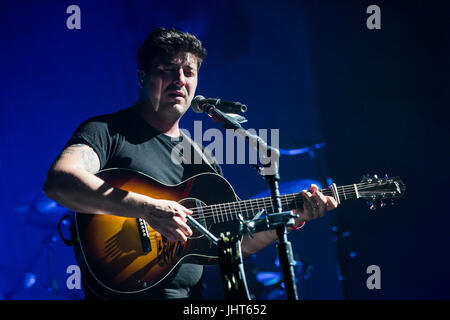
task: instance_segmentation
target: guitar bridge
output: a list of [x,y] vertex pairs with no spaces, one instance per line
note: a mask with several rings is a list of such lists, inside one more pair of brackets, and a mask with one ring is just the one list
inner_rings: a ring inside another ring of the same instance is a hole
[[145,220],[141,218],[136,218],[137,222],[139,235],[141,240],[142,248],[145,253],[152,251],[151,241],[150,238],[148,229],[147,224]]

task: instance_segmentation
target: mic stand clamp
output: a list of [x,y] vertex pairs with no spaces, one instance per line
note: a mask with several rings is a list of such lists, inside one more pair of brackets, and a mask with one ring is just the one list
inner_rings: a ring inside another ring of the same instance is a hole
[[277,229],[281,226],[285,226],[287,227],[292,226],[296,223],[294,219],[300,217],[291,211],[283,211],[285,212],[268,214],[261,218],[259,218],[259,213],[251,220],[244,220],[240,214],[238,216],[241,223],[241,232],[246,233],[253,239],[253,234],[258,232]]

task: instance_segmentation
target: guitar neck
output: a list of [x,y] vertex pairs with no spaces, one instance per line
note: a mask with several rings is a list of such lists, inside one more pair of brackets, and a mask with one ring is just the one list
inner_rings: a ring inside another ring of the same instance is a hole
[[[265,214],[273,213],[276,212],[271,196],[257,199],[244,200],[233,202],[210,205],[194,209],[194,218],[196,211],[200,211],[214,223],[228,222],[238,220],[240,215],[245,219],[251,219],[263,209]],[[361,184],[350,185],[337,187],[333,184],[331,187],[319,190],[326,196],[330,196],[334,198],[339,202],[341,201],[360,197],[360,194],[358,190],[361,186]],[[303,208],[304,198],[301,192],[288,194],[280,195],[282,210],[286,211]]]

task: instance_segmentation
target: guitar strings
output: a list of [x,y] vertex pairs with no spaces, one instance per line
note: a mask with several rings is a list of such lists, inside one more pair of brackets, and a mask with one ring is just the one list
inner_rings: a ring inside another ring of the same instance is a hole
[[[263,207],[272,206],[272,201],[270,197],[265,198],[254,199],[218,204],[202,207],[194,208],[193,211],[201,211],[206,217],[215,216],[216,215],[213,211],[217,211],[217,216],[225,214],[227,219],[227,215],[232,215],[232,213],[238,210],[239,211],[245,210],[246,212],[255,210],[256,209],[252,206],[256,203],[259,207]],[[280,195],[282,201],[291,201],[285,204],[289,207],[289,203],[293,201],[302,203],[304,199],[301,193],[293,193],[295,194]],[[357,193],[353,192],[354,186],[348,186],[346,195],[352,195]],[[329,189],[324,189],[320,191],[327,195],[334,196],[333,192]],[[345,187],[338,187],[338,192],[343,191]],[[250,207],[250,211],[247,207],[247,203]],[[211,215],[206,215],[211,212]],[[363,187],[358,189],[364,189]]]
[[[256,204],[259,206],[266,206],[272,203],[272,201],[270,197],[265,198],[245,200],[234,202],[225,203],[217,204],[212,205],[203,207],[193,208],[193,211],[201,211],[203,214],[208,213],[214,213],[214,211],[218,211],[218,214],[223,211],[226,215],[234,211],[244,209],[248,212],[247,204],[249,205],[251,212],[255,209],[252,205]],[[288,201],[302,202],[304,200],[302,194],[298,193],[292,194],[280,195],[281,200]],[[325,189],[320,191],[322,191],[324,195],[328,195],[333,196],[333,192],[329,189]],[[352,195],[357,193],[355,192],[351,192],[348,189],[346,195]],[[339,191],[343,191],[343,188],[340,189]],[[286,204],[289,205],[289,203]]]
[[[195,211],[197,209],[203,212],[207,211],[208,209],[215,210],[211,207],[219,208],[220,206],[225,207],[219,209],[223,209],[227,210],[226,206],[228,206],[231,211],[231,205],[235,206],[237,205],[242,206],[242,205],[246,206],[247,202],[251,207],[255,201],[257,204],[261,204],[261,202],[267,203],[272,201],[270,197],[264,197],[266,198],[253,199],[237,201],[225,203],[215,204],[203,207],[194,208],[191,210]],[[283,197],[287,200],[303,200],[303,197],[301,193],[294,193],[282,195],[279,197],[283,198]],[[338,192],[345,192],[345,195],[353,195],[358,193],[354,191],[354,186],[337,187]],[[320,190],[324,195],[333,196],[334,194],[330,188]],[[359,187],[360,194],[363,187]],[[343,191],[347,187],[347,192]]]
[[[217,204],[200,207],[192,208],[193,213],[192,216],[204,219],[214,220],[214,222],[221,222],[232,221],[236,219],[239,213],[246,214],[247,218],[250,212],[255,215],[254,211],[262,208],[266,209],[269,207],[274,210],[271,197],[264,197],[266,198],[253,199]],[[365,189],[369,189],[380,185],[379,183],[365,183],[357,185],[357,192],[355,189],[355,185],[337,187],[338,194],[345,197],[363,193]],[[305,199],[301,193],[293,193],[291,194],[280,195],[280,199],[282,203],[282,207],[287,207],[290,211],[290,204],[295,204],[296,208],[299,207],[298,202],[301,206]],[[326,196],[334,196],[334,193],[330,187],[325,189],[319,190]],[[253,207],[256,203],[256,208]]]

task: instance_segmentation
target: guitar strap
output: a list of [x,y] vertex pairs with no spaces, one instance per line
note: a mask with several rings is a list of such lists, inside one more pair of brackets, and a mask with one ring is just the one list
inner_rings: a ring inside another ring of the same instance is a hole
[[200,154],[204,162],[212,169],[214,173],[219,174],[216,170],[212,165],[210,161],[209,161],[204,153],[198,145],[191,139],[185,134],[184,134],[182,130],[180,130],[181,133],[184,139],[186,139],[193,147],[196,152]]

